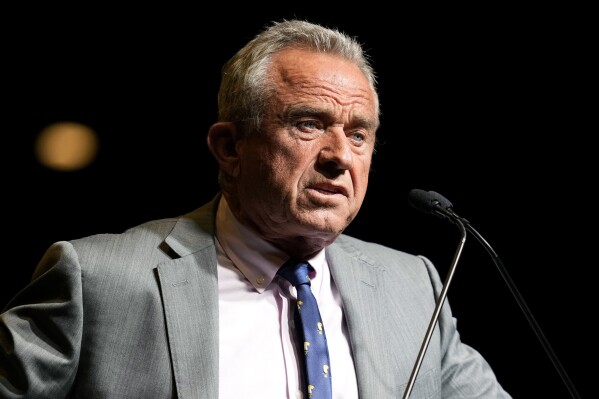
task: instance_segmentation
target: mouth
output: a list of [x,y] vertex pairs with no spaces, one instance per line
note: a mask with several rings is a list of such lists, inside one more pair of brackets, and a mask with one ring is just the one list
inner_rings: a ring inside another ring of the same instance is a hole
[[310,185],[310,189],[315,190],[322,194],[327,195],[342,195],[348,198],[348,191],[344,187],[328,183],[321,183],[319,184],[315,184],[311,186]]

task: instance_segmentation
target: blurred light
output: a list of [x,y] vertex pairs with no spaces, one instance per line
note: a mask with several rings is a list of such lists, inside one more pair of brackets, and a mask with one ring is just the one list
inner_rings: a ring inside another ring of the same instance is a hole
[[97,136],[93,130],[85,125],[73,122],[61,122],[50,125],[41,131],[35,143],[35,152],[39,163],[48,168],[61,171],[70,171],[79,170],[85,168],[95,159],[98,148],[98,141]]

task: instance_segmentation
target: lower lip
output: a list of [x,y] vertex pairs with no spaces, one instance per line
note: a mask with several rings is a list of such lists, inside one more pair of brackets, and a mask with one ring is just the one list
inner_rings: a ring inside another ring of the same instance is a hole
[[321,198],[333,199],[340,198],[345,198],[345,195],[342,194],[338,192],[332,192],[324,190],[316,189],[311,189],[310,191],[315,195]]

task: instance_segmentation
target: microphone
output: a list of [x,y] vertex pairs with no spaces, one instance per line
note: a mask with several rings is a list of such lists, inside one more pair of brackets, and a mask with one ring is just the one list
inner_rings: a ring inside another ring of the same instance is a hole
[[473,234],[478,241],[487,250],[511,292],[524,314],[540,342],[573,398],[579,399],[580,396],[535,319],[501,261],[491,246],[467,220],[459,216],[454,212],[452,203],[439,193],[432,191],[426,191],[419,189],[413,189],[409,192],[408,203],[422,212],[448,219],[459,227],[462,234],[462,239],[453,262],[441,292],[433,315],[426,334],[419,354],[414,367],[404,395],[404,399],[408,398],[432,334],[432,330],[438,319],[441,306],[445,299],[447,290],[456,267],[458,259],[464,244],[467,231]]
[[447,217],[451,218],[455,215],[448,214],[450,209],[453,207],[452,203],[440,194],[433,191],[426,191],[419,189],[412,189],[409,194],[408,200],[411,205],[422,212],[436,215],[443,218]]

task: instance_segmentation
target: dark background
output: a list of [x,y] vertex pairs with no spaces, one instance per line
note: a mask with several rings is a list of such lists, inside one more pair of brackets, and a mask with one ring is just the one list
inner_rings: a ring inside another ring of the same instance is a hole
[[[339,28],[362,41],[379,75],[382,121],[369,192],[361,213],[346,233],[432,258],[444,277],[454,256],[460,237],[457,226],[408,206],[407,193],[414,188],[436,191],[451,200],[457,213],[471,222],[498,254],[552,348],[582,397],[591,394],[590,364],[596,364],[591,295],[596,271],[594,219],[595,158],[596,107],[595,68],[590,66],[597,47],[587,20],[590,10],[541,7],[440,7],[431,5],[355,8],[340,4],[333,10],[323,10],[321,6],[283,6],[282,10],[241,9],[230,6],[179,8],[175,6],[137,9],[71,8],[12,10],[4,13],[3,135],[3,202],[6,215],[5,246],[0,282],[0,304],[4,304],[26,284],[39,258],[50,243],[100,232],[118,232],[146,220],[185,213],[212,198],[216,192],[216,166],[205,144],[206,131],[216,119],[216,101],[221,65],[270,21],[296,16]],[[570,398],[569,392],[486,250],[469,234],[448,294],[463,340],[478,349],[489,360],[502,384],[516,398]],[[48,124],[66,120],[87,124],[97,132],[101,143],[97,160],[83,171],[66,173],[46,170],[33,157],[35,135]]]

